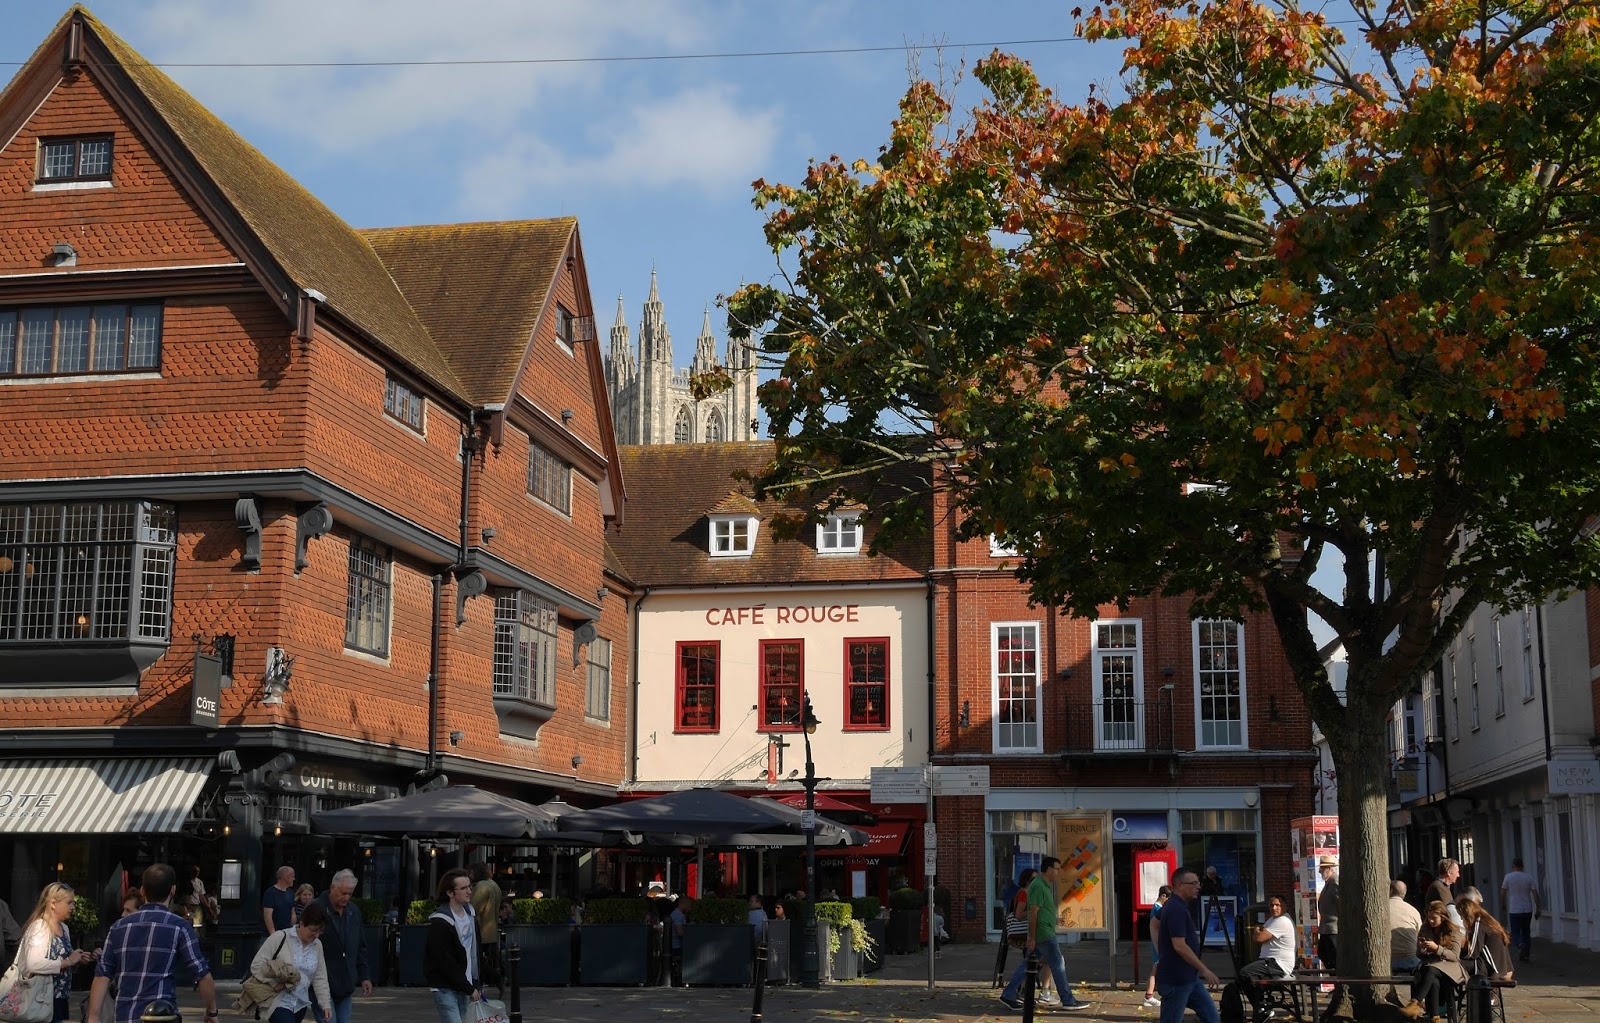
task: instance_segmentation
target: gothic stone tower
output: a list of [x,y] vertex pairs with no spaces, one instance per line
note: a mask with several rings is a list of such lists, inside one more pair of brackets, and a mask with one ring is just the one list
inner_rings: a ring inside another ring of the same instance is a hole
[[[632,346],[620,295],[604,372],[610,394],[619,444],[698,443],[753,440],[758,436],[753,424],[757,416],[755,355],[751,345],[729,343],[726,364],[719,359],[707,308],[691,365],[686,369],[674,367],[672,345],[659,292],[654,269],[643,310],[637,354]],[[706,372],[722,364],[733,378],[732,387],[697,402],[690,391],[690,374]]]

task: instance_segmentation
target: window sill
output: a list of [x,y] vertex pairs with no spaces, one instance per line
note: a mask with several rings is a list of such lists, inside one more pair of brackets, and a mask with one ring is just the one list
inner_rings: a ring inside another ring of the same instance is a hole
[[888,723],[883,724],[863,725],[856,725],[846,724],[842,727],[842,731],[849,733],[881,733],[890,731],[891,729]]
[[536,739],[539,731],[554,715],[555,710],[553,706],[513,695],[497,694],[493,696],[493,705],[497,716],[500,733],[531,740]]
[[113,182],[104,178],[95,180],[35,182],[31,190],[37,193],[61,192],[106,189],[113,188]]
[[715,735],[720,734],[720,727],[674,727],[673,735]]

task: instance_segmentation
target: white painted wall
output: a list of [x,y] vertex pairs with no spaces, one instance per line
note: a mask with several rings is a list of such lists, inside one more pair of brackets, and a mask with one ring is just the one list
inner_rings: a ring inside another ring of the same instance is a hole
[[[764,639],[803,639],[805,687],[821,725],[811,740],[817,775],[830,779],[829,787],[866,787],[873,766],[913,766],[927,763],[927,588],[919,582],[826,588],[764,587],[647,595],[641,608],[638,632],[638,786],[645,787],[706,783],[757,785],[766,782],[768,739],[757,711],[759,642]],[[887,731],[844,731],[844,673],[847,638],[889,637],[889,727]],[[677,643],[711,641],[720,642],[719,731],[705,734],[675,732]],[[783,774],[805,767],[800,733],[788,732]]]

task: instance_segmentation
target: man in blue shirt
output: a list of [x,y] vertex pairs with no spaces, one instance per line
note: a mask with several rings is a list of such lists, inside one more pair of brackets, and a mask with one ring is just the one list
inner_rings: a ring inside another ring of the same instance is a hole
[[218,1015],[213,979],[190,922],[167,907],[177,878],[171,866],[157,862],[146,868],[140,878],[145,904],[112,925],[96,967],[96,973],[90,996],[88,1019],[100,1020],[103,1003],[112,979],[117,983],[114,1023],[138,1023],[143,1007],[156,1000],[177,1001],[173,967],[180,961],[198,978],[197,989],[205,1006],[205,1023],[215,1023]]
[[294,892],[296,876],[294,867],[286,865],[278,868],[274,884],[263,891],[261,902],[264,930],[269,937],[281,930],[286,930],[293,925],[295,908]]
[[1161,1000],[1159,1023],[1181,1023],[1185,1008],[1192,1009],[1201,1023],[1219,1023],[1218,1008],[1206,986],[1217,986],[1219,978],[1200,960],[1201,933],[1190,913],[1190,905],[1199,895],[1200,883],[1195,871],[1181,867],[1172,876],[1173,896],[1163,905],[1157,949],[1156,988]]

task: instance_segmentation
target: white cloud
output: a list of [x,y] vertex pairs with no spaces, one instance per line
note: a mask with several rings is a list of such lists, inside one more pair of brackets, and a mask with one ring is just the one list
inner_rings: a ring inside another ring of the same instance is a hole
[[775,108],[741,110],[731,87],[707,84],[649,100],[623,111],[616,120],[591,127],[584,140],[554,144],[542,135],[528,134],[514,139],[463,169],[463,206],[470,215],[498,216],[515,214],[523,198],[537,189],[641,187],[662,190],[683,187],[711,196],[744,189],[769,163],[778,140],[779,114]]
[[169,65],[472,60],[587,57],[674,50],[707,44],[711,30],[687,3],[676,0],[617,0],[585,5],[541,0],[248,0],[221,5],[212,0],[157,0],[123,34],[225,119],[261,124],[333,153],[365,151],[437,130],[478,130],[517,122],[595,91],[612,65],[570,64],[306,68],[186,68]]

